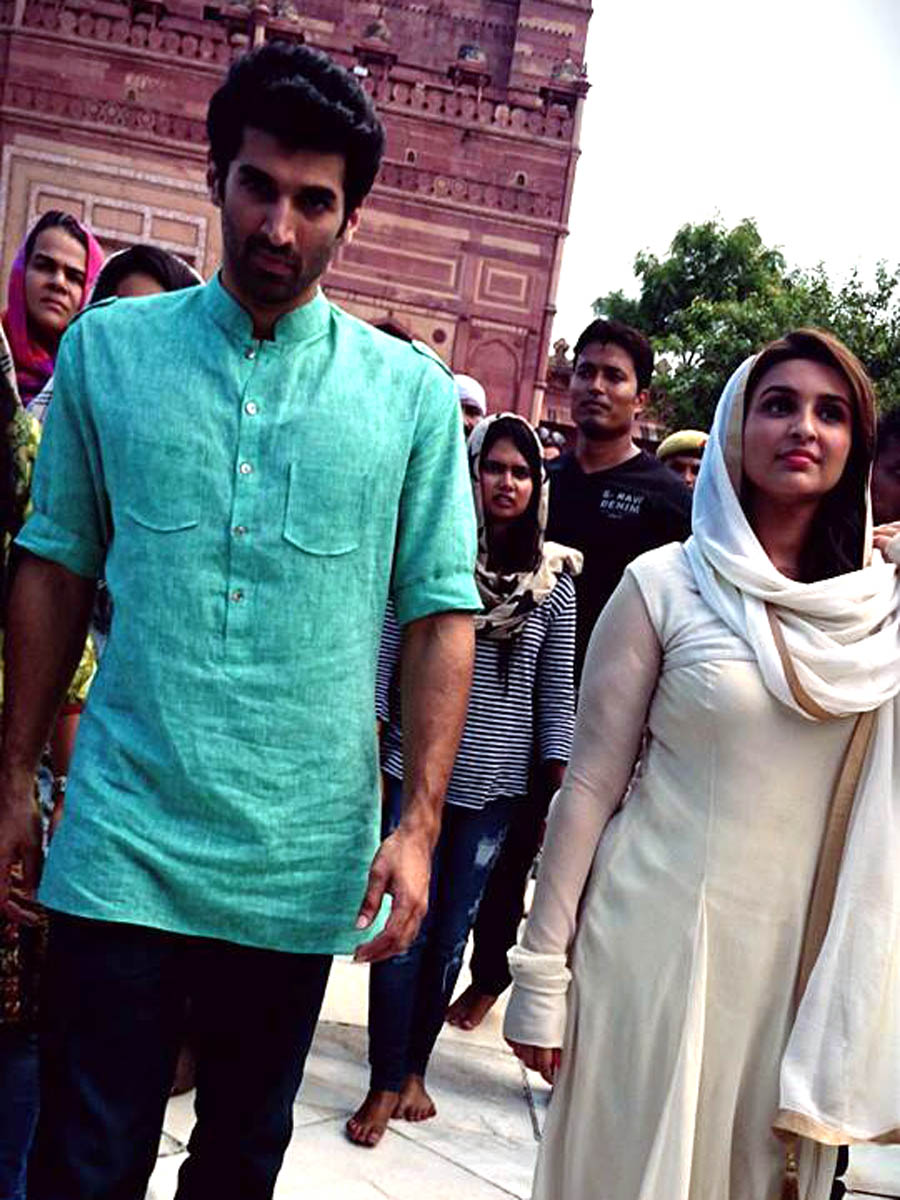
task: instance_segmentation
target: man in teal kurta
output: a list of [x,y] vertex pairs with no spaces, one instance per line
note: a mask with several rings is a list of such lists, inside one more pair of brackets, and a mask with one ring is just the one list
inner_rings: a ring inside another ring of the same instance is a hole
[[[26,556],[13,596],[8,630],[10,710],[0,774],[0,887],[16,851],[30,862],[22,778],[89,610],[94,580],[103,572],[115,607],[109,643],[82,722],[65,808],[39,891],[52,916],[44,1112],[36,1146],[35,1200],[140,1194],[148,1171],[187,999],[197,1024],[199,1121],[178,1197],[252,1200],[270,1195],[290,1129],[290,1109],[335,951],[374,961],[408,946],[422,913],[440,805],[464,710],[471,658],[474,525],[453,376],[428,352],[380,333],[328,303],[317,282],[334,248],[351,237],[383,143],[375,112],[351,77],[315,51],[274,46],[238,62],[210,110],[213,191],[223,219],[224,269],[204,287],[138,301],[111,301],[87,311],[63,341],[34,489],[35,512],[18,539]],[[379,803],[373,684],[381,624],[389,594],[407,631],[405,671],[413,756],[406,827],[378,848]],[[394,896],[387,929],[359,948],[386,890]]]

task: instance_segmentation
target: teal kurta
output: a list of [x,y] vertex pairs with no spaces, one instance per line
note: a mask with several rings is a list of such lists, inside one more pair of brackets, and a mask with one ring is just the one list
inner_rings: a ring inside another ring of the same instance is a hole
[[87,577],[104,571],[115,607],[111,634],[81,725],[69,777],[66,814],[49,855],[40,897],[52,910],[304,953],[346,951],[362,939],[352,929],[378,839],[379,802],[374,696],[377,649],[389,591],[402,623],[443,610],[474,610],[475,521],[452,376],[427,351],[384,335],[318,297],[278,322],[273,341],[254,341],[249,317],[215,279],[204,287],[138,300],[108,302],[84,313],[67,332],[56,364],[55,393],[33,482],[34,513],[17,540],[27,549]]

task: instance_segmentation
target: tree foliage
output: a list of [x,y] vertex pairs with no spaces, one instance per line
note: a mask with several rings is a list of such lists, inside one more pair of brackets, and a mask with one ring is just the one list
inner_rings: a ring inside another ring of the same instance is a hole
[[619,290],[594,301],[595,314],[625,321],[650,335],[659,360],[653,391],[655,413],[671,427],[709,427],[715,406],[728,377],[738,364],[767,342],[796,327],[813,326],[833,332],[859,356],[875,381],[882,409],[900,404],[900,266],[892,272],[883,262],[876,270],[874,284],[868,288],[855,271],[840,287],[833,285],[822,265],[811,270],[789,269],[780,251],[764,245],[754,221],[748,218],[729,231],[719,219],[679,229],[664,260],[644,251],[636,256],[634,271],[640,282],[640,295],[634,300]]

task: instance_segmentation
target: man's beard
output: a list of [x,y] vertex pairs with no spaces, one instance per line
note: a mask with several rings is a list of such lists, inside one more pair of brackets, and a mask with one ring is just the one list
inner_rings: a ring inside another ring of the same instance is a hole
[[[262,235],[252,235],[241,244],[226,218],[223,222],[223,240],[228,261],[236,283],[243,294],[250,300],[264,307],[275,307],[287,304],[303,296],[328,267],[336,242],[329,242],[318,249],[314,256],[306,261],[288,249],[274,246]],[[278,273],[268,271],[253,259],[256,251],[262,251],[283,263],[288,270]]]

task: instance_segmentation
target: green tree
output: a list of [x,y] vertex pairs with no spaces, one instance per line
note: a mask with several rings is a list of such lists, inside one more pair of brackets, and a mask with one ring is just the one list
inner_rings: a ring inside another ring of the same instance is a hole
[[811,270],[789,269],[780,251],[764,245],[754,221],[746,219],[729,231],[718,219],[679,229],[664,260],[643,251],[636,256],[634,271],[640,282],[640,294],[635,300],[618,291],[598,299],[593,306],[597,315],[620,319],[641,329],[651,337],[660,362],[653,390],[655,412],[670,427],[709,426],[717,400],[731,372],[747,356],[790,329],[808,324],[834,332],[860,357],[876,382],[882,408],[900,404],[900,268],[891,272],[883,263],[877,268],[874,285],[867,289],[856,272],[837,289],[821,265]]

